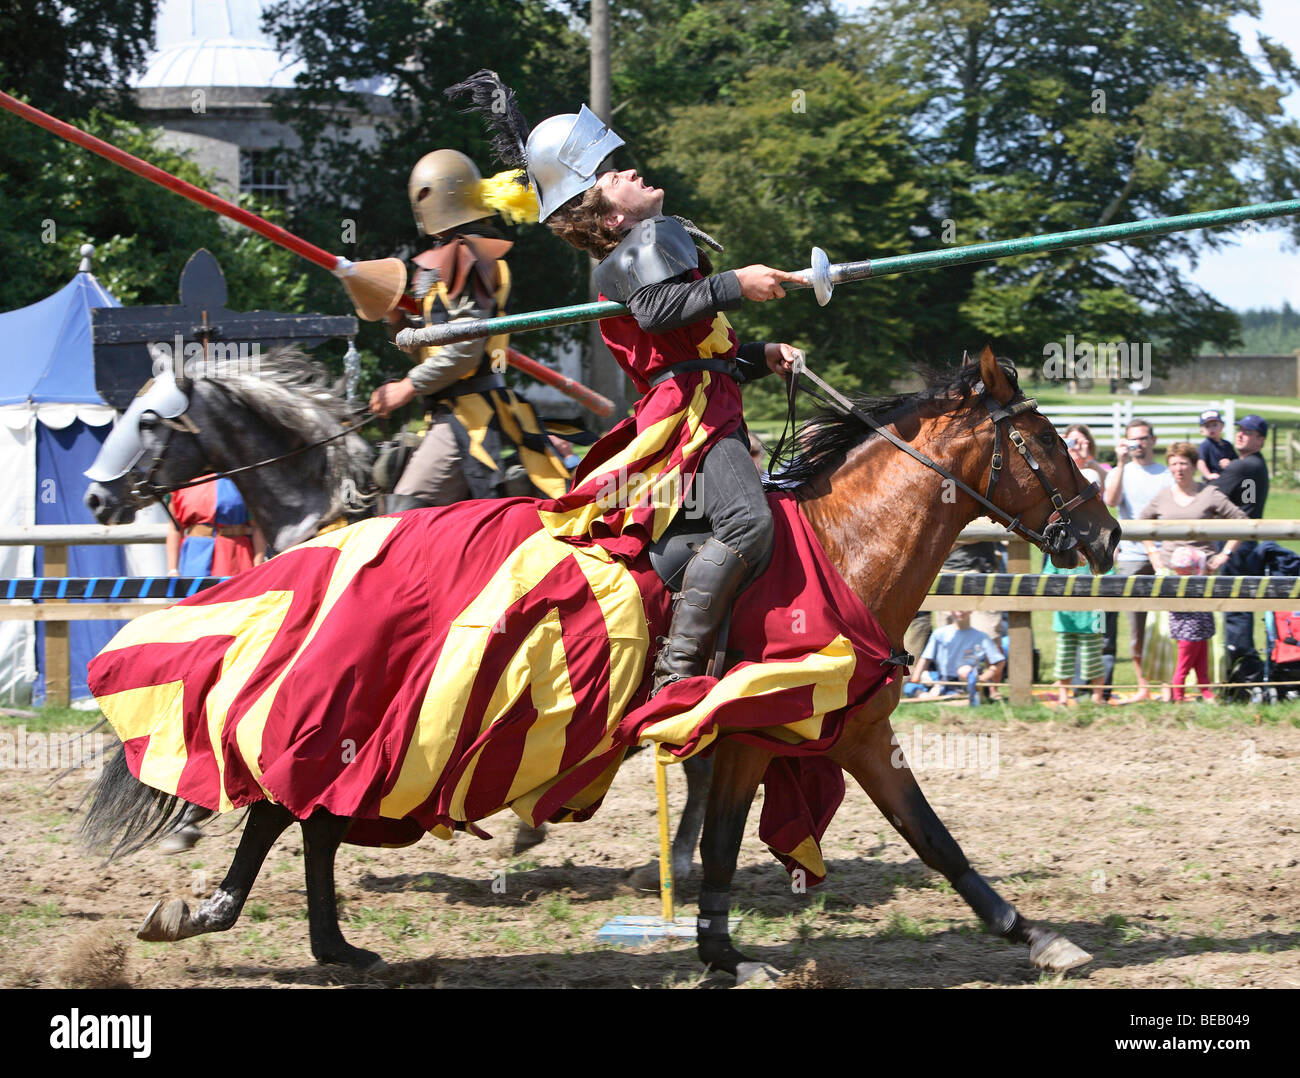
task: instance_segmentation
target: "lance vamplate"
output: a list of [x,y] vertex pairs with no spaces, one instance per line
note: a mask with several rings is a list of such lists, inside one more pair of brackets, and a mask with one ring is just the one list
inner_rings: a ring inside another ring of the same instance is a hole
[[[812,288],[820,305],[829,303],[835,286],[845,282],[1028,254],[1042,254],[1058,250],[1251,221],[1300,213],[1299,199],[1101,226],[1003,241],[994,241],[863,261],[832,264],[822,248],[813,248],[810,267],[799,272],[800,281],[785,283],[786,288]],[[439,345],[499,334],[547,328],[629,314],[623,304],[606,301],[489,319],[468,320],[398,333],[398,346]]]
[[[169,173],[105,141],[0,91],[0,107],[62,138],[92,152],[160,186],[239,223],[339,277],[358,315],[364,320],[377,321],[397,306],[419,315],[419,307],[406,292],[406,267],[399,258],[355,262],[332,254],[233,203]],[[507,349],[507,361],[518,369],[572,397],[599,416],[608,417],[614,410],[609,399],[512,349]]]

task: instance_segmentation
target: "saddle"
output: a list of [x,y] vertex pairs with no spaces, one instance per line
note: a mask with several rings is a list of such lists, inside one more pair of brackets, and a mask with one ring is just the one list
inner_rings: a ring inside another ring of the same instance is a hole
[[687,564],[712,533],[711,523],[706,518],[687,518],[685,514],[679,513],[658,541],[647,547],[652,567],[669,592],[675,594],[679,591],[683,573]]

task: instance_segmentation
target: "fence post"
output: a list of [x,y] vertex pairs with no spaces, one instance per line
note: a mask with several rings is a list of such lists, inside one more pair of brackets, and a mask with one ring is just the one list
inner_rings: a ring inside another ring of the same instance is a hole
[[[47,706],[68,707],[70,700],[70,652],[69,643],[70,623],[66,621],[47,621],[45,625],[45,701]],[[49,577],[66,577],[68,573],[68,547],[63,544],[46,544],[44,548],[44,576]]]
[[[1028,611],[1010,611],[1008,615],[1008,630],[1009,644],[1007,684],[1010,703],[1014,706],[1029,705],[1032,701],[1033,660],[1032,613]],[[1008,542],[1007,555],[1008,571],[1013,574],[1031,572],[1030,544],[1022,539],[1013,539]]]

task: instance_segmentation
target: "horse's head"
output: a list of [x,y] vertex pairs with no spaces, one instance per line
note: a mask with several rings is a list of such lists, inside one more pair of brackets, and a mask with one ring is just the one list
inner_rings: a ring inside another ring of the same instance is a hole
[[[783,486],[800,486],[805,513],[816,517],[821,541],[841,561],[841,571],[862,582],[871,576],[870,563],[908,546],[916,555],[909,564],[918,570],[916,586],[929,585],[931,560],[945,558],[962,525],[984,513],[1038,545],[1058,567],[1074,567],[1080,550],[1094,571],[1103,572],[1111,567],[1121,531],[1094,487],[1082,476],[1052,425],[1020,391],[1013,366],[999,364],[987,348],[978,363],[969,362],[958,371],[934,372],[923,392],[847,402],[813,420],[799,431],[800,452],[777,478]],[[880,543],[861,541],[865,513]]]
[[170,490],[214,469],[207,463],[186,415],[191,406],[190,397],[178,387],[170,370],[162,369],[140,392],[109,435],[86,475],[92,481],[85,494],[85,503],[100,524],[130,524],[140,508],[159,500],[160,492]]
[[92,481],[85,502],[100,523],[130,523],[138,510],[201,475],[231,473],[250,511],[274,550],[282,550],[315,534],[317,526],[365,506],[373,451],[351,428],[349,406],[331,391],[325,370],[295,348],[282,348],[248,360],[234,359],[188,366],[183,390],[165,366],[144,388],[110,434],[87,475]]
[[969,445],[963,449],[955,447],[968,483],[1013,521],[1009,525],[1039,546],[1058,568],[1074,567],[1081,552],[1094,572],[1105,572],[1112,567],[1114,551],[1121,537],[1121,528],[1104,504],[1098,485],[1083,477],[1053,425],[1020,390],[1013,367],[1001,365],[986,346],[978,362],[963,371],[968,380],[978,374],[962,412],[970,419],[961,426],[969,434]]

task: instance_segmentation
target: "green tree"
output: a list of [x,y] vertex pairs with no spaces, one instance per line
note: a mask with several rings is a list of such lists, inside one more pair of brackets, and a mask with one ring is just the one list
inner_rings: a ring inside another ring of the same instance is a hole
[[[298,205],[294,228],[336,250],[339,219],[358,220],[357,247],[344,252],[355,258],[411,253],[417,241],[405,195],[407,173],[419,155],[440,146],[464,150],[487,172],[492,166],[480,120],[461,115],[442,97],[442,89],[482,66],[494,69],[516,90],[523,113],[531,121],[575,109],[589,94],[585,4],[541,4],[507,0],[447,0],[434,6],[419,0],[286,0],[268,10],[267,25],[281,45],[306,62],[301,92],[285,104],[285,115],[306,143],[290,166],[305,181],[321,159],[340,169],[327,190]],[[651,171],[668,188],[670,202],[689,211],[696,205],[690,179],[677,171],[675,155],[661,153],[672,125],[664,123],[671,110],[706,103],[727,104],[754,65],[828,60],[848,48],[836,33],[841,23],[828,0],[724,0],[703,4],[677,0],[631,0],[611,5],[614,126],[628,143],[618,159]],[[572,304],[586,298],[587,260],[539,227],[515,229],[513,311]],[[361,147],[330,123],[330,112],[362,101],[344,88],[383,84],[392,108],[375,145]],[[581,328],[520,336],[518,346],[544,353],[559,341],[581,339]],[[388,373],[398,373],[406,361],[373,330],[367,339]]]
[[[718,236],[727,250],[714,258],[723,269],[760,261],[792,270],[807,267],[812,245],[825,247],[833,260],[859,260],[909,248],[913,223],[924,213],[926,191],[916,180],[916,166],[903,123],[911,105],[908,93],[833,64],[756,68],[730,84],[726,99],[674,110],[659,133],[666,147],[658,162],[679,175],[692,196],[685,205],[666,204],[666,210],[685,214]],[[795,292],[782,301],[746,305],[733,319],[744,338],[794,342],[807,349],[818,370],[839,370],[848,385],[887,386],[900,372],[899,356],[909,351],[915,307],[906,277],[842,286],[826,309],[818,308],[810,292]],[[777,393],[780,386],[758,383],[754,397]]]
[[124,116],[135,107],[127,86],[130,74],[143,68],[152,43],[158,0],[79,0],[75,5],[52,0],[6,0],[0,7],[0,89],[26,95],[39,107],[69,120],[97,106]]
[[[885,0],[866,12],[863,32],[881,47],[882,73],[924,92],[926,104],[913,115],[912,134],[928,165],[935,216],[951,224],[955,242],[966,243],[1290,197],[1300,184],[1300,128],[1284,116],[1279,100],[1297,83],[1297,69],[1285,49],[1261,37],[1255,58],[1227,24],[1232,15],[1259,13],[1252,0],[1172,0],[1166,4],[1122,5],[1096,0]],[[918,351],[938,351],[945,329],[977,342],[985,337],[1028,359],[1068,332],[1092,340],[1152,340],[1158,366],[1183,362],[1209,341],[1226,346],[1236,333],[1236,317],[1181,275],[1181,261],[1228,242],[1228,231],[1176,234],[1127,244],[1117,253],[1091,249],[926,275],[929,323],[919,328]]]
[[[7,113],[0,113],[0,136],[6,151],[0,162],[0,249],[5,252],[11,271],[0,277],[0,311],[36,302],[65,284],[76,269],[80,244],[95,244],[94,271],[102,283],[124,304],[176,303],[180,270],[192,252],[205,246],[217,257],[226,275],[233,307],[301,310],[306,264],[274,244],[83,149]],[[210,188],[213,181],[190,161],[157,145],[157,133],[94,112],[80,123],[88,131],[201,187]]]
[[[301,194],[292,210],[291,229],[328,249],[355,259],[413,255],[422,244],[407,199],[407,178],[417,159],[436,148],[454,148],[469,154],[486,176],[497,171],[480,118],[466,115],[442,91],[482,67],[493,68],[517,91],[521,109],[532,123],[556,112],[575,111],[587,92],[587,46],[568,6],[504,0],[364,0],[288,0],[268,7],[265,24],[279,45],[306,64],[296,93],[283,99],[279,113],[303,140],[302,149],[280,156]],[[587,260],[541,227],[502,227],[517,244],[509,259],[515,272],[510,310],[523,311],[573,303],[585,298]],[[384,102],[375,141],[364,143],[333,120],[340,111],[374,106],[374,99],[361,96],[366,90],[382,90]],[[388,343],[381,326],[367,326],[361,339],[375,359],[374,378],[401,375],[411,361]],[[320,307],[335,298],[338,288],[322,274],[309,283],[309,303]],[[573,330],[523,337],[517,345],[525,351],[576,336]],[[322,162],[328,162],[329,183],[317,183]]]

